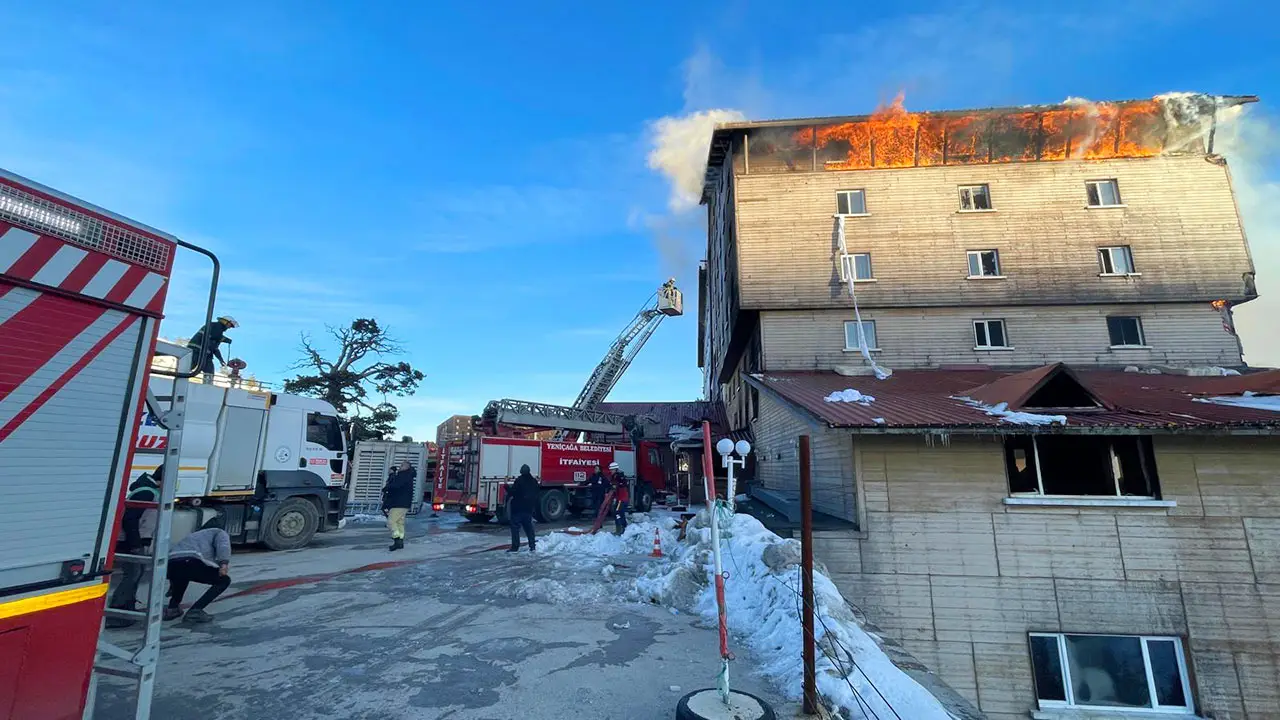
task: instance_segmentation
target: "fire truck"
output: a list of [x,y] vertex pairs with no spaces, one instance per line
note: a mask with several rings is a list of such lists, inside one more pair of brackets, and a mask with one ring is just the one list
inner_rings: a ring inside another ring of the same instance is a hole
[[449,445],[460,450],[451,464],[462,480],[463,491],[453,491],[455,502],[449,502],[448,479],[437,470],[436,509],[458,508],[469,521],[481,523],[495,516],[505,521],[506,490],[523,465],[528,465],[542,487],[535,515],[541,522],[557,522],[569,514],[578,515],[590,510],[590,499],[585,483],[597,466],[607,473],[610,463],[616,462],[629,479],[633,510],[646,513],[651,507],[656,494],[667,490],[667,470],[661,466],[657,445],[651,442],[641,442],[639,452],[631,445],[557,441],[542,441],[517,438],[473,436],[470,440]]
[[[218,265],[213,255],[173,236],[0,169],[0,677],[0,716],[28,720],[63,720],[82,717],[90,690],[110,573],[116,557],[114,547],[124,505],[124,493],[174,257],[179,247],[201,253],[213,263],[215,285]],[[146,716],[159,648],[160,602],[145,611],[146,640],[135,652],[116,651],[137,665],[140,718]],[[166,552],[172,514],[163,490],[157,524],[157,553]],[[163,584],[164,565],[152,562],[154,576]],[[162,599],[161,588],[151,590],[151,599]],[[210,291],[207,315],[212,315],[213,295]]]

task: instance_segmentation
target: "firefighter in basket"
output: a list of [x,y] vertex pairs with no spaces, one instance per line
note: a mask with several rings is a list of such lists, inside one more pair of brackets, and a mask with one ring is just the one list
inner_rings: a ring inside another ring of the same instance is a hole
[[220,344],[231,344],[232,340],[224,336],[227,330],[238,327],[238,323],[231,316],[221,316],[196,332],[188,342],[187,347],[193,351],[193,367],[205,375],[212,375],[214,371],[213,360],[216,358],[221,366],[225,366],[226,362],[221,353]]

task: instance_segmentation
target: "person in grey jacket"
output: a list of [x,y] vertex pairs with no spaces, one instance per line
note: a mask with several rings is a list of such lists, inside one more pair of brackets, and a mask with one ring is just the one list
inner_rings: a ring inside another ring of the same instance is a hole
[[231,554],[230,536],[222,528],[207,528],[190,534],[177,543],[170,551],[167,575],[170,582],[170,600],[164,612],[164,619],[171,620],[182,616],[181,602],[189,583],[194,582],[210,586],[208,590],[191,606],[183,619],[187,622],[205,623],[214,619],[204,609],[230,586],[229,565]]

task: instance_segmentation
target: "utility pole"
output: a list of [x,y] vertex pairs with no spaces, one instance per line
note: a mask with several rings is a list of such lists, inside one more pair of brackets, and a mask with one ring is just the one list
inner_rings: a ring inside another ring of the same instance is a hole
[[818,713],[818,698],[816,686],[815,609],[813,573],[813,545],[812,500],[810,457],[810,436],[802,435],[799,439],[800,500],[801,508],[801,544],[803,655],[803,709],[806,714],[812,715]]

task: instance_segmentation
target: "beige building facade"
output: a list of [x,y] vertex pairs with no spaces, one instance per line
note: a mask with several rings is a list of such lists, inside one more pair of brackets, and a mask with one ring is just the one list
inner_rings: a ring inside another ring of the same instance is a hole
[[[822,532],[816,552],[848,599],[990,718],[1280,717],[1280,411],[1236,407],[1246,391],[1268,394],[1267,375],[1249,374],[1229,309],[1255,297],[1252,257],[1235,204],[1228,162],[1212,152],[1209,120],[1147,101],[1102,106],[1089,121],[1067,106],[908,116],[821,119],[722,126],[714,135],[703,199],[708,211],[708,248],[700,279],[699,357],[708,396],[723,403],[731,428],[750,428],[756,443],[756,488],[774,504],[793,502],[799,475],[797,437],[810,436],[815,509],[849,527]],[[849,387],[876,399],[859,403],[829,403],[824,396]],[[875,161],[888,138],[908,149],[881,168]],[[1049,135],[1066,115],[1080,120],[1061,137]],[[894,376],[876,381],[867,356]],[[1244,378],[1199,377],[1227,369]],[[968,153],[951,149],[961,135]]]

